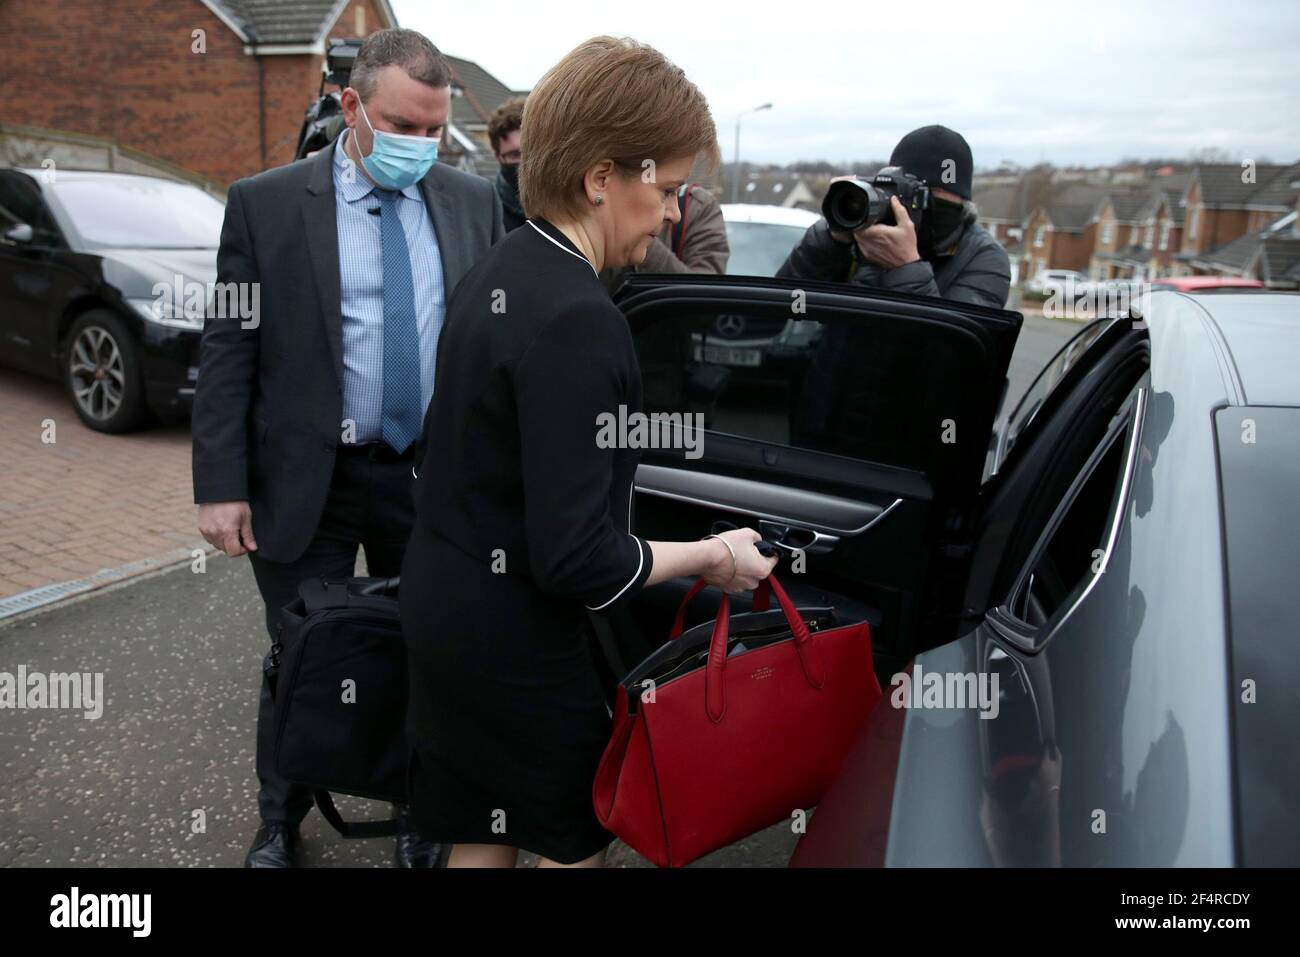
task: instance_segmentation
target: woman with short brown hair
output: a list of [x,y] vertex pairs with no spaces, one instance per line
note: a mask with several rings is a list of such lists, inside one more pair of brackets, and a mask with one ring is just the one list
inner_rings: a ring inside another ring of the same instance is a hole
[[757,533],[744,528],[696,542],[649,542],[631,533],[631,501],[639,451],[596,441],[601,417],[641,411],[641,380],[630,331],[596,275],[602,267],[638,264],[665,222],[678,218],[675,194],[700,154],[718,161],[715,129],[704,98],[679,69],[656,51],[633,41],[601,37],[582,43],[548,73],[529,96],[524,112],[521,193],[529,221],[502,241],[466,276],[451,298],[439,347],[435,394],[425,421],[425,456],[415,486],[417,520],[402,571],[402,621],[410,655],[411,813],[422,835],[455,845],[448,866],[513,866],[522,847],[549,864],[599,866],[612,836],[597,823],[591,801],[592,781],[611,726],[592,656],[587,613],[609,614],[649,584],[684,575],[700,575],[731,592],[754,588],[776,562],[756,551]]

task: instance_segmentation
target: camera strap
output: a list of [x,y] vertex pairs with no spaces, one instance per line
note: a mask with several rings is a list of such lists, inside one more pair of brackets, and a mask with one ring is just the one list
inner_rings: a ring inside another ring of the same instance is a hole
[[696,187],[694,183],[685,185],[676,193],[680,216],[679,222],[673,225],[670,235],[672,251],[677,258],[684,261],[683,256],[689,208],[689,197]]

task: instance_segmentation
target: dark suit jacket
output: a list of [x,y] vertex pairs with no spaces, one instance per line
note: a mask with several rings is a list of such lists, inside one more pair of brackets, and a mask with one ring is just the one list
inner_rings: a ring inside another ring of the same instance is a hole
[[[342,432],[342,325],[339,257],[332,161],[339,140],[315,156],[238,181],[229,191],[217,263],[217,283],[259,283],[258,322],[216,317],[211,306],[201,340],[200,365],[192,416],[194,502],[249,501],[259,555],[269,561],[295,561],[306,549],[320,521]],[[489,181],[436,163],[418,184],[438,239],[448,301],[461,278],[503,234],[501,202]]]

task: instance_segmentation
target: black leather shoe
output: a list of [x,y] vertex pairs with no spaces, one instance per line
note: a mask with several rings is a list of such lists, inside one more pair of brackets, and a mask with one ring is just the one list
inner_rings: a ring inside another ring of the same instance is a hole
[[393,805],[400,823],[395,844],[395,863],[398,868],[437,868],[443,856],[443,848],[441,844],[426,840],[412,827],[405,806]]
[[281,822],[266,822],[259,827],[244,863],[245,868],[293,868],[295,864],[298,835],[297,828]]

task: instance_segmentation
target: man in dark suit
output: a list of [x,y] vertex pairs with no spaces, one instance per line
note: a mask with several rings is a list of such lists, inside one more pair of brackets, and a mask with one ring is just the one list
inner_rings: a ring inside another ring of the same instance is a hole
[[[413,520],[411,489],[416,441],[433,388],[437,344],[447,301],[462,276],[503,234],[501,204],[491,183],[436,163],[436,150],[450,113],[450,66],[440,52],[419,32],[393,28],[371,35],[361,46],[341,102],[347,129],[332,145],[310,158],[236,182],[229,192],[218,258],[218,283],[249,284],[259,306],[253,319],[223,318],[215,307],[205,325],[193,415],[193,476],[200,532],[229,556],[249,555],[273,638],[280,608],[295,598],[300,581],[315,576],[347,577],[353,573],[358,547],[364,547],[370,575],[397,576]],[[270,765],[271,697],[264,679],[258,716],[257,755],[261,823],[245,866],[293,866],[299,823],[313,804],[310,791],[279,778]],[[398,866],[434,866],[440,850],[403,823],[397,841]]]

